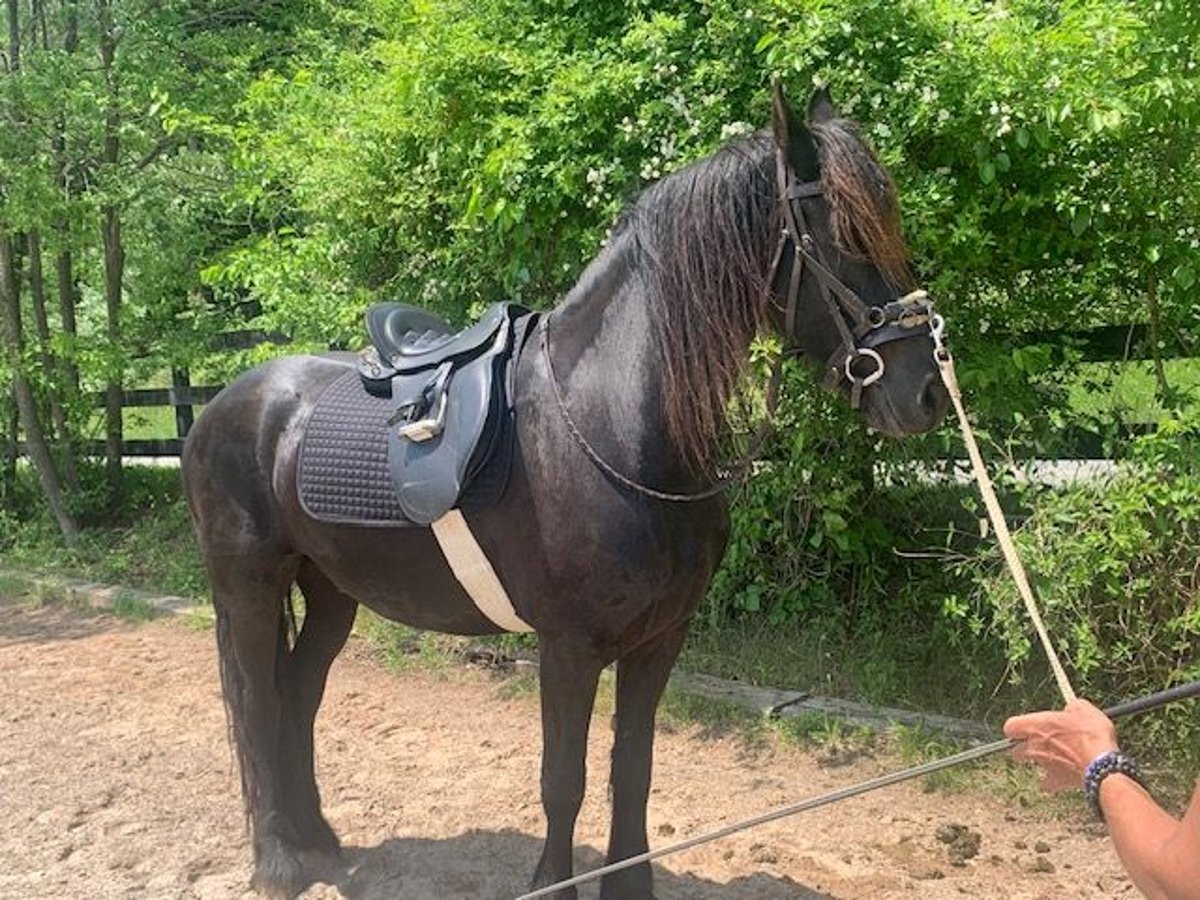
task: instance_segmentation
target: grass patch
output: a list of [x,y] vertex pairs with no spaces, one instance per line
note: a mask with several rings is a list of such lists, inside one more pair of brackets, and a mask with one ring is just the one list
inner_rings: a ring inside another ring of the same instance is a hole
[[0,572],[0,596],[19,600],[27,595],[31,589],[31,584],[28,578],[16,573]]
[[511,700],[536,700],[539,695],[539,680],[536,674],[529,672],[517,672],[503,681],[499,689],[499,695],[502,699]]
[[422,631],[386,619],[360,605],[354,625],[354,633],[362,638],[386,667],[393,671],[442,670],[461,658],[465,650],[466,639]]
[[201,607],[197,606],[176,617],[186,628],[196,631],[212,631],[215,626],[215,618],[210,607]]
[[855,626],[799,621],[771,623],[764,616],[739,618],[714,627],[697,623],[680,658],[680,667],[746,683],[802,691],[925,712],[979,720],[1017,706],[1006,686],[993,695],[1004,674],[1004,661],[999,649],[982,639],[976,643],[954,642],[937,633],[945,624],[931,609],[927,618],[894,623],[890,628],[861,621]]
[[140,622],[150,621],[156,614],[156,609],[144,599],[121,590],[112,598],[109,611],[118,617],[129,621]]
[[76,606],[81,605],[73,592],[69,590],[65,584],[59,582],[43,580],[38,580],[33,582],[29,596],[34,607],[39,608],[48,604],[61,603]]
[[68,575],[77,578],[175,594],[200,601],[208,599],[207,581],[184,502],[178,469],[132,466],[125,470],[126,498],[121,512],[112,518],[101,513],[101,471],[91,466],[84,469],[82,490],[68,500],[86,528],[74,545],[65,544],[54,522],[32,500],[28,501],[29,516],[7,518],[0,542],[0,566],[36,574]]
[[698,727],[702,735],[709,739],[736,734],[752,742],[760,741],[766,733],[764,718],[730,702],[701,696],[670,686],[665,692],[658,711],[658,723],[666,732],[674,732],[691,727]]

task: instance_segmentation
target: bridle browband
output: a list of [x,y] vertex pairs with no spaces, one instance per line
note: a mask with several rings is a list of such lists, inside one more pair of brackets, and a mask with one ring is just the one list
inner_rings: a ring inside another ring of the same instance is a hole
[[[850,382],[850,401],[852,408],[859,409],[863,390],[880,379],[885,371],[884,361],[875,348],[893,341],[920,336],[941,325],[926,291],[915,290],[881,306],[869,306],[829,268],[820,247],[808,228],[802,205],[803,200],[821,195],[824,190],[820,181],[800,181],[786,158],[784,149],[776,148],[777,185],[784,215],[784,223],[768,276],[768,284],[774,289],[787,245],[792,244],[794,256],[783,308],[784,316],[785,341],[794,341],[799,292],[805,272],[810,269],[817,278],[818,288],[842,340],[826,361],[823,387],[836,390],[843,378]],[[866,375],[855,372],[855,363],[861,359],[869,359],[875,367]]]

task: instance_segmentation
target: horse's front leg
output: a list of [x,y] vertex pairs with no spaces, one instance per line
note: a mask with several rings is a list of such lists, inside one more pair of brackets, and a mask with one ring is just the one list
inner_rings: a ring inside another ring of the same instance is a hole
[[[571,877],[574,828],[585,790],[588,729],[602,663],[586,644],[562,638],[541,637],[539,645],[543,748],[541,784],[542,801],[547,823],[546,841],[533,880],[533,888],[540,888]],[[574,887],[553,893],[554,900],[575,900],[577,892]]]
[[[611,772],[612,816],[607,862],[613,863],[648,851],[646,807],[650,788],[656,709],[687,632],[686,624],[638,647],[618,661],[615,730]],[[653,897],[651,865],[643,863],[603,877],[601,900],[648,900]]]

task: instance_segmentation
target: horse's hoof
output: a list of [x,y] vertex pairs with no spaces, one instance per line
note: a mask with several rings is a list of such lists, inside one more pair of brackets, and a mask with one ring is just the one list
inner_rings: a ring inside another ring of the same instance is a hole
[[638,866],[604,877],[601,883],[600,900],[654,900],[653,887],[653,877],[648,866]]
[[298,853],[279,838],[269,838],[259,842],[255,852],[256,860],[251,882],[252,889],[269,900],[293,900],[312,882]]
[[328,884],[338,884],[348,876],[349,862],[338,845],[331,849],[301,850],[295,854],[301,866],[306,886],[315,882],[322,882]]
[[[530,886],[531,891],[537,890],[571,877],[567,874],[560,877],[555,877],[543,872],[540,863]],[[555,892],[548,896],[548,900],[578,900],[578,892],[576,887],[572,886]]]

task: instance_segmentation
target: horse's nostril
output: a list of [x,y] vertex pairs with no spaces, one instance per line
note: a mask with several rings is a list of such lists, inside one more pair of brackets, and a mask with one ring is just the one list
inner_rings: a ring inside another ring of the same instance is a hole
[[926,378],[919,394],[918,401],[921,407],[939,416],[944,410],[949,398],[940,378],[936,373],[930,373]]

